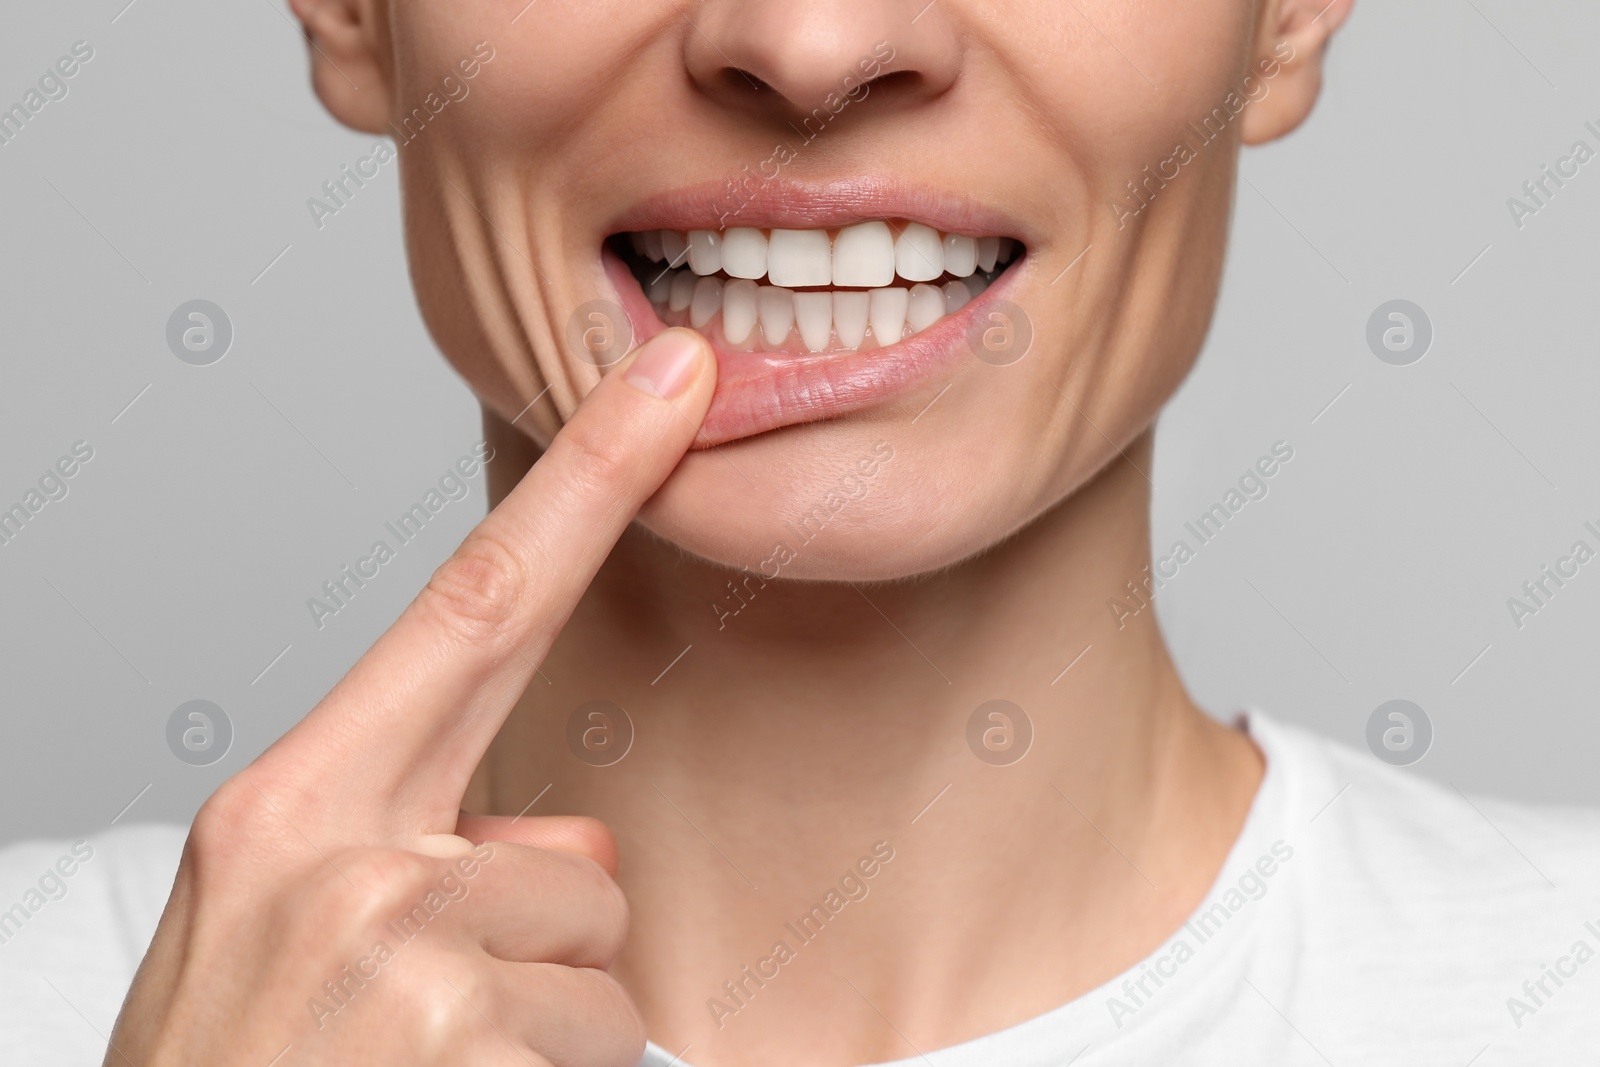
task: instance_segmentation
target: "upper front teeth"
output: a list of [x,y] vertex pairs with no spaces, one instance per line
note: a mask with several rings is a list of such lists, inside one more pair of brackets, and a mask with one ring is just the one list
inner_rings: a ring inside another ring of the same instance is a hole
[[757,280],[766,276],[768,261],[768,239],[760,230],[742,227],[725,230],[722,251],[722,270],[735,279]]
[[886,222],[875,220],[841,228],[831,241],[825,230],[732,228],[728,230],[648,231],[632,235],[634,250],[648,259],[675,267],[684,265],[702,277],[724,271],[730,278],[758,281],[764,279],[772,286],[796,288],[832,286],[868,289],[889,286],[897,276],[907,282],[929,282],[948,274],[961,279],[1010,261],[1016,244],[1008,238],[943,234],[921,223],[907,223],[897,236]]
[[923,331],[980,295],[1019,248],[1012,239],[943,234],[923,224],[907,223],[893,229],[887,221],[869,221],[830,231],[737,227],[726,230],[646,231],[627,235],[640,262],[632,264],[649,300],[665,322],[720,334],[723,342],[742,350],[826,352],[888,346]]
[[895,245],[895,262],[897,274],[909,281],[929,281],[938,277],[944,272],[945,254],[940,236],[937,231],[920,224],[911,224],[901,234]]
[[837,286],[872,288],[888,286],[895,275],[895,240],[887,224],[880,220],[843,228],[833,242],[831,263],[832,283]]
[[830,242],[825,232],[818,230],[772,230],[768,240],[766,273],[771,284],[784,287],[825,286],[832,282],[832,254]]

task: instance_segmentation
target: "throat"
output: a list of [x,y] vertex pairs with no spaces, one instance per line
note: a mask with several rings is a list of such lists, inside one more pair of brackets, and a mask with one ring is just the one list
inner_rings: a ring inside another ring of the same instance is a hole
[[[697,1066],[886,1062],[972,1039],[1040,1015],[1115,976],[1168,939],[1204,895],[1239,831],[1261,776],[1250,740],[1209,720],[1188,701],[1148,611],[1118,627],[1105,608],[1104,574],[1138,574],[1148,560],[1142,528],[1143,482],[1126,464],[987,555],[918,581],[871,586],[775,580],[756,590],[734,622],[720,629],[707,597],[734,576],[635,527],[620,541],[490,752],[481,775],[483,797],[499,813],[572,814],[601,818],[619,838],[621,883],[633,908],[630,938],[613,971],[641,1006],[653,1041]],[[599,700],[625,714],[631,739],[624,757],[608,764],[581,751],[587,712]],[[994,757],[1023,724],[974,715],[1000,701],[1022,714],[1030,740],[1016,759]]]

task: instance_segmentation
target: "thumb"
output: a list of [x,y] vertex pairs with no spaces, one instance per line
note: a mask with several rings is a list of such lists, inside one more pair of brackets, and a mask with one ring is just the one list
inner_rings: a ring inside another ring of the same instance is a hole
[[484,816],[461,812],[455,833],[476,845],[491,842],[503,842],[584,855],[597,863],[613,878],[617,875],[619,854],[615,837],[605,824],[594,818],[583,816],[512,817],[508,816]]

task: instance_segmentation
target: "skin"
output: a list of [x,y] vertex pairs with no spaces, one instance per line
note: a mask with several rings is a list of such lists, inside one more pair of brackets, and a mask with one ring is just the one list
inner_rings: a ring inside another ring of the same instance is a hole
[[[644,1034],[697,1065],[859,1063],[914,1056],[1023,1021],[1094,989],[1166,941],[1207,891],[1246,815],[1263,769],[1251,742],[1193,707],[1148,611],[1118,626],[1105,605],[1147,566],[1152,420],[1198,354],[1217,294],[1238,150],[1295,129],[1316,101],[1325,46],[1354,0],[1200,0],[1172,3],[941,0],[912,22],[922,4],[705,0],[688,10],[636,0],[542,0],[529,8],[486,0],[294,0],[310,40],[314,86],[331,113],[351,127],[380,134],[417,106],[480,41],[494,49],[464,98],[399,153],[417,297],[439,346],[483,401],[494,511],[392,629],[303,723],[217,793],[197,819],[168,910],[115,1031],[107,1063],[265,1063],[290,1044],[284,1063],[635,1063]],[[623,213],[654,194],[722,176],[758,159],[880,39],[895,44],[895,71],[789,169],[801,183],[912,175],[931,189],[978,196],[1028,248],[1007,292],[1035,331],[1029,356],[1003,369],[976,362],[867,410],[692,451],[716,373],[705,354],[670,405],[575,357],[562,339],[573,308],[611,295],[598,250]],[[305,1003],[477,843],[494,841],[468,892],[319,1029]],[[730,1017],[707,1006],[879,841],[894,851],[854,901]],[[731,600],[729,589],[880,440],[894,456],[774,580]],[[1266,89],[1134,218],[1110,207],[1227,95],[1276,60]],[[572,709],[600,697],[629,709],[637,732],[626,759],[601,769],[574,760],[565,740]],[[1001,768],[974,759],[965,738],[972,709],[999,697],[1025,708],[1035,735],[1026,759]]]

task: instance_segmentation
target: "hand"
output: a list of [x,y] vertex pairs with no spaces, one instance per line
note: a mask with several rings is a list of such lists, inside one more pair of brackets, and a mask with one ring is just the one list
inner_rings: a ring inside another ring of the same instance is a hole
[[459,805],[472,772],[616,540],[690,446],[715,388],[715,364],[703,339],[685,330],[668,330],[603,379],[519,485],[469,536],[404,613],[307,717],[208,799],[193,824],[168,905],[114,1030],[105,1064],[143,1067],[445,1064],[634,1067],[643,1052],[643,1023],[629,997],[605,971],[621,948],[627,926],[627,905],[615,881],[615,843],[602,823],[580,818],[512,819],[462,815]]

